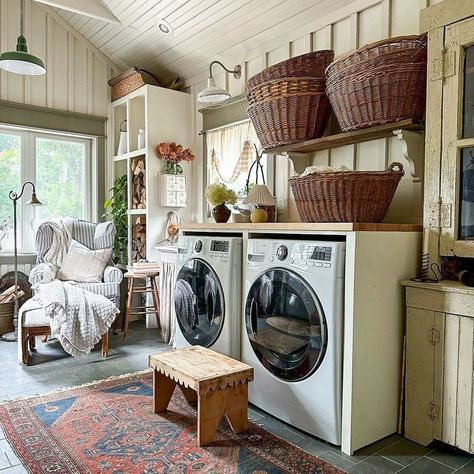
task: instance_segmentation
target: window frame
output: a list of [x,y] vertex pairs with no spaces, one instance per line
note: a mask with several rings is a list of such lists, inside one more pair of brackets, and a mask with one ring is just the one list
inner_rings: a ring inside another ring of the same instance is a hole
[[[5,124],[0,124],[0,133],[19,136],[21,145],[20,158],[20,172],[21,184],[30,181],[36,184],[36,145],[37,139],[45,139],[84,144],[85,156],[84,177],[85,175],[84,212],[83,219],[89,221],[96,221],[98,217],[96,203],[98,196],[98,149],[97,137],[55,131],[48,131],[33,129],[25,127],[17,127]],[[36,207],[26,205],[27,200],[23,196],[18,204],[22,217],[18,221],[18,250],[22,253],[35,253],[35,238],[38,221],[38,212]],[[0,251],[0,255],[11,254],[12,250]],[[37,189],[38,197],[41,201],[41,190]],[[19,193],[22,189],[12,189]]]

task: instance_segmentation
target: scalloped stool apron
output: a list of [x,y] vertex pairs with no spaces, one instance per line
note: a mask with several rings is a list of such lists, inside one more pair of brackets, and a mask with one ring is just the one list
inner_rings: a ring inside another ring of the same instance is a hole
[[151,355],[148,363],[153,370],[154,412],[159,413],[166,410],[176,385],[178,385],[189,403],[193,404],[197,401],[198,408],[197,431],[197,446],[203,446],[211,442],[224,414],[235,433],[240,433],[248,429],[248,383],[252,381],[254,376],[253,368],[245,364],[206,348],[199,346],[193,346],[173,351]]

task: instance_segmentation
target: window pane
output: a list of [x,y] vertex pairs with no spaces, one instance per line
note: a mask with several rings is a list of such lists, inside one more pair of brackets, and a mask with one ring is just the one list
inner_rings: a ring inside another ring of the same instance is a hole
[[459,209],[459,223],[458,236],[460,240],[474,240],[474,147],[461,149],[461,175]]
[[[10,190],[20,193],[21,177],[21,137],[16,135],[0,133],[0,250],[7,251],[13,249],[13,202],[8,198]],[[18,213],[18,219],[20,219],[21,206],[19,205],[17,209]]]
[[44,205],[39,208],[39,216],[40,222],[61,217],[70,217],[83,219],[87,218],[85,206],[86,178],[86,147],[85,143],[69,142],[60,140],[41,138],[36,138],[36,183],[38,197]]
[[464,97],[463,120],[463,138],[470,138],[474,137],[474,46],[471,46],[465,49],[464,82]]

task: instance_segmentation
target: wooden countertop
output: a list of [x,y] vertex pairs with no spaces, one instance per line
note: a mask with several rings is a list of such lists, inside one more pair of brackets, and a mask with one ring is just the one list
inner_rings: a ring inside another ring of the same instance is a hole
[[244,223],[230,223],[220,224],[208,222],[206,223],[183,223],[179,224],[180,229],[184,231],[205,231],[205,230],[218,232],[247,231],[260,231],[277,232],[282,231],[321,232],[319,231],[334,232],[367,231],[400,232],[422,232],[422,225],[414,224],[386,224],[382,223],[378,224],[368,223],[300,223],[264,223],[260,224]]
[[469,287],[457,281],[446,280],[442,280],[437,283],[426,283],[417,281],[409,280],[405,280],[401,282],[403,286],[423,289],[428,290],[432,290],[444,292],[465,294],[474,295],[474,287]]

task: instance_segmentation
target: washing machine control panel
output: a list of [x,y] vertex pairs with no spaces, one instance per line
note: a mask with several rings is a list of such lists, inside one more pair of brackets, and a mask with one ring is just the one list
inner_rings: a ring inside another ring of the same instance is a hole
[[178,259],[183,262],[193,257],[205,259],[210,261],[221,262],[225,263],[229,261],[230,254],[235,243],[231,241],[236,239],[216,238],[203,238],[182,236],[178,243]]
[[278,260],[283,261],[288,257],[288,247],[285,245],[281,245],[277,248],[276,255],[278,259]]

